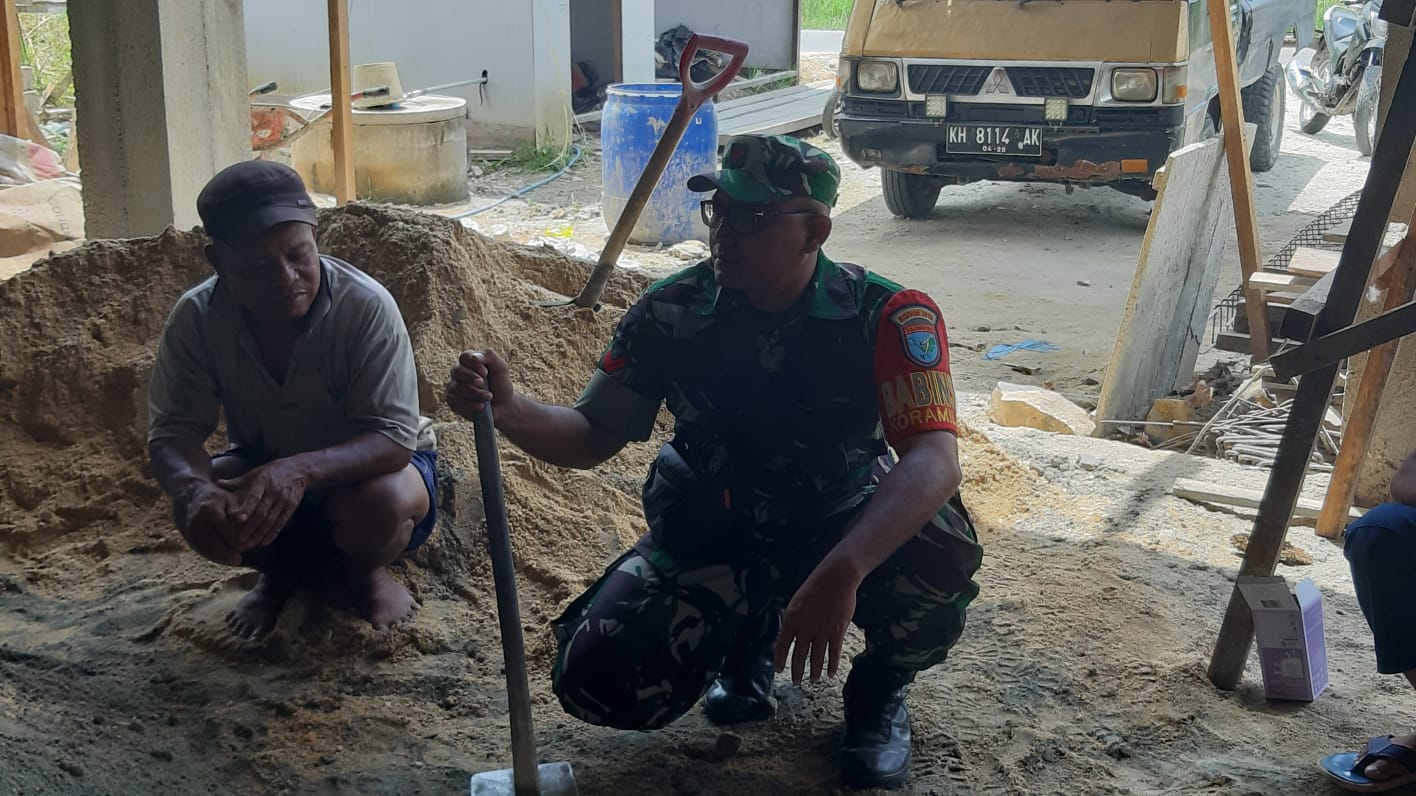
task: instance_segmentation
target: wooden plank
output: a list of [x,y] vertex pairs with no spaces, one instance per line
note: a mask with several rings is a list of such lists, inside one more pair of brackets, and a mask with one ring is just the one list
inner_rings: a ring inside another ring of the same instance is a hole
[[1289,305],[1280,326],[1280,335],[1292,340],[1306,341],[1311,337],[1312,329],[1318,315],[1326,303],[1335,276],[1334,272],[1322,278]]
[[20,58],[21,50],[18,16],[14,0],[3,0],[3,7],[0,11],[0,64],[0,131],[15,138],[27,139],[31,137],[30,125],[24,101],[24,89]]
[[1265,290],[1282,290],[1305,289],[1315,284],[1317,280],[1312,278],[1266,271],[1260,271],[1251,275],[1247,281],[1248,286]]
[[[795,78],[799,73],[795,70],[786,70],[778,72],[771,72],[751,78],[735,80],[723,92],[739,91],[751,89]],[[804,86],[795,85],[778,89],[784,91],[796,88],[804,88]]]
[[[824,87],[828,93],[833,85],[832,81],[821,81],[811,84],[794,86],[716,103],[720,127],[725,119],[730,119],[749,113],[755,112],[758,106],[768,106],[786,101],[796,96],[809,94],[813,96]],[[731,84],[727,90],[741,90],[760,86],[797,76],[796,71],[786,71],[761,76],[737,83]],[[575,121],[581,124],[598,123],[602,118],[602,110],[575,115]]]
[[724,146],[733,136],[746,134],[765,135],[792,133],[819,125],[822,109],[830,94],[830,81],[807,87],[807,92],[800,93],[784,102],[753,105],[746,114],[719,114],[719,143]]
[[717,105],[719,118],[738,116],[778,104],[798,99],[803,96],[812,95],[824,89],[829,91],[830,83],[820,82],[815,84],[798,85],[762,92],[745,97],[722,102]]
[[[1372,433],[1376,428],[1376,417],[1396,355],[1398,343],[1394,340],[1372,349],[1362,373],[1342,435],[1342,445],[1338,447],[1337,460],[1332,467],[1332,476],[1318,521],[1318,535],[1333,540],[1341,536],[1347,525],[1348,510],[1357,491],[1357,474],[1372,442]],[[1402,247],[1382,309],[1391,310],[1410,301],[1416,293],[1416,280],[1412,273],[1416,266],[1416,244]],[[1411,224],[1416,228],[1416,217]]]
[[1223,135],[1228,164],[1240,262],[1245,294],[1249,307],[1251,328],[1263,330],[1251,337],[1253,363],[1269,359],[1270,343],[1261,315],[1263,301],[1261,289],[1249,281],[1261,266],[1252,174],[1243,135],[1244,125],[1237,61],[1229,0],[1207,0],[1213,43],[1213,50],[1218,77]]
[[[1139,262],[1097,404],[1098,434],[1110,433],[1115,421],[1145,420],[1153,402],[1192,382],[1199,341],[1204,332],[1223,259],[1225,227],[1232,210],[1225,180],[1222,145],[1212,139],[1172,153],[1156,181],[1157,194],[1139,256]],[[1265,310],[1259,306],[1257,316],[1263,324]]]
[[753,113],[731,117],[720,121],[720,128],[743,130],[774,124],[787,120],[798,122],[804,118],[809,118],[814,114],[816,124],[820,124],[821,111],[829,94],[823,93],[818,95],[801,98],[775,105],[763,107]]
[[777,90],[762,92],[748,96],[720,102],[718,108],[720,118],[744,115],[765,107],[790,100],[795,96],[810,91],[810,87],[798,85]]
[[1292,274],[1320,279],[1336,270],[1341,256],[1340,251],[1325,250],[1306,247],[1299,247],[1295,251],[1291,260],[1286,270]]
[[[1174,496],[1197,502],[1210,503],[1235,507],[1257,509],[1262,505],[1263,492],[1185,479],[1177,479],[1170,492]],[[1294,517],[1312,520],[1318,518],[1322,505],[1319,501],[1300,498],[1295,503]],[[1349,519],[1359,518],[1362,513],[1353,509],[1349,514]]]
[[1217,334],[1215,345],[1216,349],[1234,353],[1246,354],[1251,351],[1252,345],[1248,334],[1228,331]]
[[1335,227],[1331,228],[1323,233],[1323,238],[1325,242],[1340,244],[1344,244],[1349,236],[1351,228],[1351,219]]
[[342,206],[355,199],[355,174],[352,143],[353,129],[348,6],[345,0],[327,0],[332,116],[332,141],[336,203]]
[[[1326,335],[1350,325],[1366,290],[1368,280],[1416,135],[1416,60],[1406,58],[1403,64],[1388,116],[1370,166],[1348,240],[1327,301],[1316,322],[1315,335]],[[1240,570],[1239,575],[1270,575],[1274,572],[1338,372],[1336,363],[1302,378],[1289,412],[1283,435]],[[1248,660],[1253,638],[1253,618],[1242,595],[1235,589],[1231,595],[1206,675],[1220,689],[1231,690],[1238,684]]]

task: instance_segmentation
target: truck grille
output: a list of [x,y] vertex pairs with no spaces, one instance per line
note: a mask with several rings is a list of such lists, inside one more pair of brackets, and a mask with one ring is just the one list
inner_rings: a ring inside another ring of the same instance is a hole
[[1095,71],[1089,68],[1042,67],[1010,67],[1005,68],[1018,96],[1024,97],[1081,99],[1090,95]]
[[931,65],[913,64],[908,67],[908,79],[911,90],[919,94],[938,94],[958,96],[975,96],[979,94],[993,69],[984,66],[944,65]]

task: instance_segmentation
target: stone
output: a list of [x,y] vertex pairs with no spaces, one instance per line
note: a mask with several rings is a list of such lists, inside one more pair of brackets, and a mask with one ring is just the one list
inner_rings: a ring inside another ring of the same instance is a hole
[[1194,431],[1189,425],[1179,425],[1191,423],[1194,415],[1194,408],[1188,400],[1181,398],[1161,398],[1154,401],[1146,419],[1148,423],[1156,424],[1146,426],[1146,433],[1154,443],[1159,444]]
[[724,732],[717,737],[710,759],[714,762],[722,762],[734,756],[742,747],[743,740],[740,735],[730,732]]
[[666,252],[680,261],[700,261],[707,258],[710,253],[708,247],[700,241],[694,240],[688,240],[670,247]]
[[1086,411],[1059,394],[1041,388],[1005,382],[1000,382],[991,395],[989,407],[989,417],[992,422],[1005,427],[1027,427],[1055,433],[1090,437],[1095,431],[1095,423]]

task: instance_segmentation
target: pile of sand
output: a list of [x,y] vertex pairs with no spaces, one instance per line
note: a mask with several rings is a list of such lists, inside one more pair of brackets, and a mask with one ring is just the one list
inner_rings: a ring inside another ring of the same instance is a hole
[[[83,579],[86,568],[56,566],[78,547],[88,554],[95,543],[123,551],[137,545],[169,549],[178,544],[166,518],[166,501],[148,474],[144,438],[146,415],[145,392],[159,332],[178,295],[209,275],[200,232],[169,232],[151,239],[92,242],[0,285],[0,458],[0,541],[36,575]],[[509,358],[520,389],[548,401],[571,401],[585,382],[622,311],[644,287],[644,279],[621,272],[608,284],[602,312],[537,307],[536,300],[577,292],[588,273],[585,266],[546,250],[497,244],[439,217],[386,208],[358,206],[322,212],[319,236],[322,251],[354,263],[389,287],[404,313],[418,360],[421,410],[440,422],[443,520],[440,533],[409,571],[410,586],[420,593],[480,590],[466,581],[485,575],[479,533],[480,508],[470,427],[441,406],[449,368],[463,349],[493,344]],[[551,605],[530,601],[528,621],[538,621],[584,585],[608,553],[633,538],[640,523],[634,489],[652,451],[636,448],[607,470],[590,476],[538,465],[504,444],[510,513],[522,572]]]

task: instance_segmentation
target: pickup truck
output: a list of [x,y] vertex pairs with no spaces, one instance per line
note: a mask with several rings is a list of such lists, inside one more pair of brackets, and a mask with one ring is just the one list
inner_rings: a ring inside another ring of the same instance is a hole
[[[890,210],[899,217],[918,218],[932,214],[942,187],[984,180],[1057,183],[1071,188],[1105,186],[1148,199],[1154,198],[1153,177],[1172,151],[1214,134],[1220,127],[1217,77],[1206,0],[855,0],[845,36],[832,123],[847,156],[860,166],[881,168],[883,194]],[[1250,156],[1255,172],[1273,168],[1283,139],[1286,86],[1278,55],[1290,29],[1304,47],[1314,38],[1315,0],[1231,0],[1245,118],[1259,128]]]

